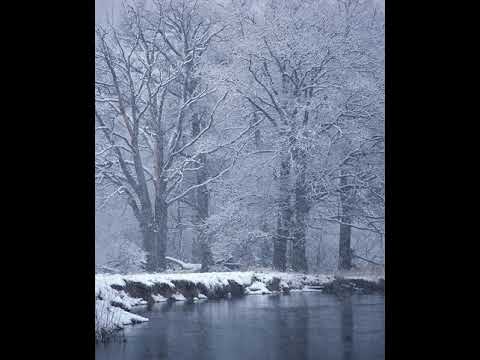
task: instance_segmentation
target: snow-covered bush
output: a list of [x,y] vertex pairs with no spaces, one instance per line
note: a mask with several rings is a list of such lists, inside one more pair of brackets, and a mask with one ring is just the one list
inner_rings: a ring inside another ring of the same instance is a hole
[[116,331],[120,329],[116,326],[114,316],[115,318],[115,313],[109,309],[110,307],[107,301],[97,300],[96,298],[95,307],[95,338],[97,342],[105,342],[112,338],[116,332]]
[[142,270],[146,259],[146,252],[133,242],[128,240],[125,240],[116,247],[112,249],[111,259],[105,264],[117,270],[122,273],[138,272]]

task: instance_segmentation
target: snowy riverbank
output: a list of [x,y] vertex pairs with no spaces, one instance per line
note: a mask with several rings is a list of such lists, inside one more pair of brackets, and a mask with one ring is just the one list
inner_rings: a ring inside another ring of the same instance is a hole
[[133,307],[150,303],[166,301],[203,301],[209,299],[217,299],[247,295],[287,294],[293,291],[320,291],[328,293],[351,292],[383,292],[384,286],[384,278],[379,276],[353,275],[340,277],[332,275],[309,275],[293,273],[267,272],[219,272],[217,273],[167,273],[122,275],[116,274],[99,274],[95,275],[96,328],[97,338],[104,336],[127,325],[148,321],[148,319],[130,312]]

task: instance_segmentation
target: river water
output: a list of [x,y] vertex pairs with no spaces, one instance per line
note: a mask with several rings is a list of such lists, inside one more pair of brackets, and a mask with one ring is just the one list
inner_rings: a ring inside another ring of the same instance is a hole
[[145,360],[149,359],[196,360],[295,360],[313,359],[326,360],[384,360],[384,297],[375,295],[355,295],[341,299],[332,295],[311,292],[309,293],[293,293],[287,296],[275,295],[254,295],[235,299],[189,303],[182,302],[157,304],[151,309],[138,309],[138,313],[148,317],[151,321],[130,327],[125,330],[125,342],[113,342],[105,345],[101,344],[96,346],[96,360]]

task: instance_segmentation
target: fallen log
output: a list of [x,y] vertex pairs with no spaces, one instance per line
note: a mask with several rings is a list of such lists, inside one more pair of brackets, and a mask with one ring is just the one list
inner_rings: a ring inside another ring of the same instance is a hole
[[352,254],[352,257],[357,258],[370,263],[378,266],[384,266],[384,264],[381,264],[368,259],[367,259],[355,254]]
[[196,271],[201,269],[201,264],[197,264],[187,263],[175,258],[166,256],[165,259],[170,262],[175,264],[181,267],[181,269],[185,270],[189,270]]

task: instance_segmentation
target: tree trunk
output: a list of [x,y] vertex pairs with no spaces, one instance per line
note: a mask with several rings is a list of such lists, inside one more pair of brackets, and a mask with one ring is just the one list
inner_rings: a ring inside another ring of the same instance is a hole
[[155,205],[155,246],[154,251],[156,255],[157,261],[156,266],[158,271],[164,271],[166,268],[166,263],[165,259],[167,243],[168,235],[168,207],[162,196],[160,194],[156,196]]
[[276,233],[274,237],[273,264],[274,269],[281,271],[286,271],[286,262],[287,242],[290,236],[290,232],[292,213],[290,206],[290,190],[289,186],[290,168],[290,156],[288,151],[284,151],[280,166],[279,183],[279,199],[278,203],[279,209],[278,213]]
[[147,253],[147,271],[157,271],[158,265],[158,254],[156,250],[158,248],[156,232],[155,216],[145,175],[143,163],[139,148],[138,139],[138,129],[137,132],[132,138],[133,159],[134,167],[138,183],[137,193],[139,200],[141,210],[138,216],[144,241],[144,248]]
[[165,271],[165,264],[166,246],[167,238],[167,207],[165,202],[161,203],[156,203],[155,218],[151,217],[148,221],[142,221],[140,225],[143,241],[143,247],[146,252],[146,270],[149,272]]
[[[351,227],[347,225],[340,224],[340,230],[339,253],[339,270],[350,270],[352,266],[351,257]],[[349,217],[343,217],[341,221],[349,221]]]
[[[202,266],[202,271],[208,271],[209,266],[213,264],[213,256],[211,252],[210,244],[207,232],[204,226],[209,214],[209,192],[207,186],[202,186],[195,190],[195,197],[197,209],[195,218],[195,222],[199,229],[197,236],[197,243],[200,248],[200,258]],[[200,169],[196,173],[196,183],[200,184],[206,181],[209,176],[208,172],[206,154],[201,154],[198,159]],[[201,132],[201,120],[199,114],[197,113],[192,115],[192,136],[195,137]]]
[[[262,148],[262,139],[261,132],[259,127],[258,126],[255,130],[254,135],[254,141],[255,147],[257,150],[261,150]],[[259,118],[258,113],[256,109],[253,109],[253,116],[251,122],[250,120],[250,125],[256,124],[259,120]]]
[[155,190],[154,209],[154,218],[155,230],[154,247],[152,250],[156,255],[156,271],[164,271],[166,268],[166,262],[165,257],[168,238],[168,205],[165,200],[167,184],[164,178],[162,169],[164,161],[164,133],[162,127],[162,116],[165,93],[162,96],[161,104],[159,108],[159,113],[155,112],[156,122],[154,150],[154,186]]
[[140,224],[141,231],[143,239],[143,247],[146,254],[146,261],[145,270],[148,272],[155,272],[157,269],[157,255],[154,250],[155,246],[155,233],[154,228],[152,225],[152,221],[143,220]]
[[183,252],[183,247],[182,249],[183,243],[183,227],[182,223],[183,215],[182,213],[180,204],[178,204],[177,207],[177,227],[176,225],[177,231],[178,242],[175,246],[176,253],[178,258],[183,259],[185,258]]
[[306,220],[310,209],[310,205],[307,198],[306,179],[306,154],[298,148],[294,153],[294,158],[297,170],[297,175],[295,185],[295,223],[293,239],[292,270],[300,272],[307,272],[308,268],[306,256]]
[[349,196],[349,191],[345,188],[348,183],[347,176],[342,176],[340,179],[341,192],[340,196],[341,200],[341,218],[339,241],[339,270],[350,270],[352,266],[351,249],[351,226],[347,224],[351,224],[352,219],[350,215]]
[[[199,229],[197,239],[193,239],[192,255],[195,257],[199,255],[202,266],[202,271],[208,271],[209,265],[213,265],[213,257],[211,252],[209,239],[204,227],[205,221],[207,220],[209,212],[209,193],[206,185],[195,190],[195,223]],[[183,100],[185,102],[191,97],[199,81],[192,75],[194,59],[193,58],[185,64],[184,69]],[[206,161],[206,155],[202,154],[197,160],[200,168],[196,173],[196,184],[202,183],[208,179],[208,171]],[[199,113],[194,110],[191,118],[192,132],[192,137],[196,136],[200,133],[202,125]],[[184,58],[188,58],[189,50],[188,41],[185,39],[184,48]]]
[[[145,270],[149,272],[165,271],[165,261],[167,237],[167,206],[165,202],[159,201],[156,198],[155,209],[155,217],[151,216],[145,216],[145,214],[139,218],[140,228],[143,240],[143,248],[146,253],[146,261]],[[152,212],[146,211],[147,214]]]
[[[209,207],[209,193],[206,186],[202,186],[196,190],[196,197],[198,210],[197,212],[196,221],[200,226],[200,230],[198,236],[200,246],[201,256],[202,271],[208,271],[209,266],[213,264],[213,256],[211,250],[207,229],[205,229],[204,225],[208,217]],[[197,172],[197,183],[202,183],[208,179],[208,171],[206,168],[206,161],[205,156],[201,156],[200,164],[204,167]]]

